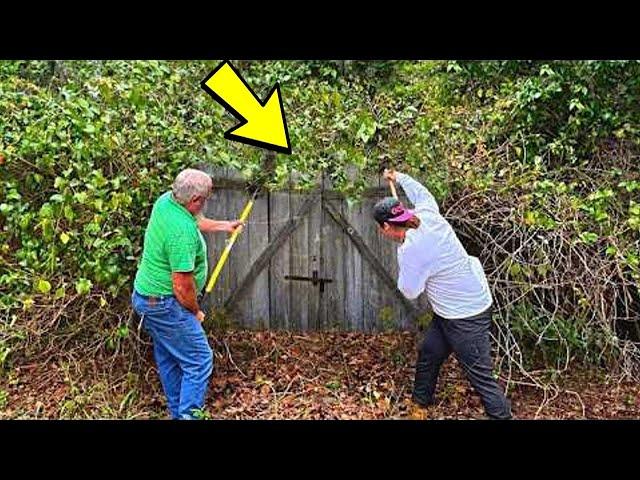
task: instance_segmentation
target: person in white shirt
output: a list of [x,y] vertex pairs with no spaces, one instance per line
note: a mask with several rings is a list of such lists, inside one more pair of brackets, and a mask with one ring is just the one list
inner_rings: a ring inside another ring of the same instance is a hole
[[490,333],[492,318],[492,295],[482,267],[477,258],[469,256],[450,225],[442,216],[433,195],[422,185],[406,174],[385,169],[383,177],[401,186],[415,209],[410,210],[394,197],[384,198],[375,205],[373,215],[383,236],[400,243],[397,252],[399,268],[398,289],[409,299],[416,299],[424,290],[434,313],[433,318],[418,354],[413,395],[414,402],[423,407],[432,404],[440,367],[451,352],[455,353],[473,387],[480,394],[486,413],[492,419],[511,419],[511,405],[492,373]]

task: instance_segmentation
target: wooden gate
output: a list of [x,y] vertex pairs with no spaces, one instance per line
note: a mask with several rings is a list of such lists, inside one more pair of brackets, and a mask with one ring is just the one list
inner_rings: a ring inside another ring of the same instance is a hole
[[[331,329],[369,331],[414,328],[419,302],[408,302],[396,288],[397,269],[396,244],[380,237],[376,224],[371,217],[371,210],[376,201],[389,194],[389,189],[372,179],[373,185],[366,191],[362,201],[351,205],[324,180],[312,192],[300,193],[292,189],[267,193],[258,197],[246,228],[237,240],[215,288],[205,303],[208,308],[223,309],[231,314],[235,322],[243,327],[297,330],[322,330]],[[214,195],[207,205],[206,216],[215,219],[232,219],[237,217],[248,199],[246,184],[239,173],[233,170],[200,166],[214,178]],[[227,238],[224,233],[208,235],[209,273],[213,269]]]

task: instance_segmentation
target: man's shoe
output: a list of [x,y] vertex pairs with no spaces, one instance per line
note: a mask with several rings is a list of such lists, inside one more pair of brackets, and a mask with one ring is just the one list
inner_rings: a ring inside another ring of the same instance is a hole
[[412,396],[412,401],[416,404],[422,408],[426,408],[434,404],[433,400],[426,400],[417,396],[414,393]]

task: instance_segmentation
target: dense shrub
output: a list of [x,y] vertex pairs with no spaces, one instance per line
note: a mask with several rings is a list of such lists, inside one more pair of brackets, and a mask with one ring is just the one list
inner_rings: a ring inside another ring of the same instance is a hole
[[[470,251],[480,256],[488,272],[499,309],[499,338],[504,358],[559,367],[575,358],[594,364],[620,365],[630,372],[637,356],[640,270],[640,176],[638,166],[640,115],[640,62],[368,62],[342,61],[257,62],[239,61],[235,63],[258,94],[263,96],[276,80],[281,82],[293,151],[292,156],[277,155],[273,188],[285,182],[294,169],[301,189],[312,185],[318,172],[325,171],[339,188],[356,201],[366,173],[374,173],[381,162],[391,162],[421,178],[433,191]],[[39,62],[0,62],[0,306],[1,312],[0,365],[36,335],[72,323],[85,304],[109,318],[126,316],[126,303],[150,206],[181,168],[200,162],[237,167],[250,177],[260,169],[264,151],[226,141],[221,133],[236,123],[200,89],[199,82],[218,62],[43,61]],[[121,322],[106,321],[109,343],[126,334]]]

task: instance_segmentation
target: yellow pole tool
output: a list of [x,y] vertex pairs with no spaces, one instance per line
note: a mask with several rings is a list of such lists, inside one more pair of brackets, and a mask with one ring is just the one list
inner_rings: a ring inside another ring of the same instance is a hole
[[[213,271],[205,290],[207,294],[213,290],[222,269],[228,258],[231,250],[239,234],[240,234],[243,228],[242,225],[235,229],[227,241],[227,243]],[[249,200],[242,212],[239,221],[245,222],[249,215],[253,207],[255,201],[256,195],[255,195]]]

